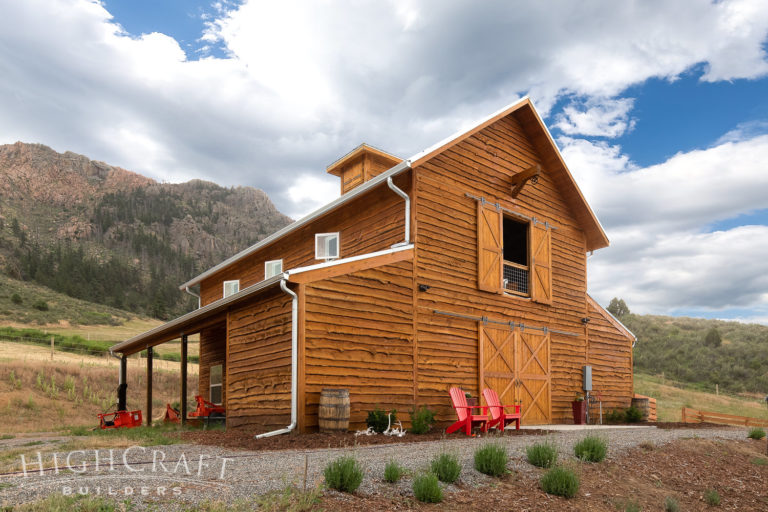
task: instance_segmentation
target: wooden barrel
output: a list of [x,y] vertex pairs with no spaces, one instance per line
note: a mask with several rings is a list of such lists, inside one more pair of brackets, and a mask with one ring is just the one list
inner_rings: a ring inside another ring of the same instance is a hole
[[649,421],[650,409],[650,405],[649,398],[646,397],[642,398],[632,398],[631,403],[632,406],[640,410],[642,414],[641,421],[645,422]]
[[346,432],[349,426],[350,406],[349,389],[322,389],[319,403],[318,420],[320,432]]

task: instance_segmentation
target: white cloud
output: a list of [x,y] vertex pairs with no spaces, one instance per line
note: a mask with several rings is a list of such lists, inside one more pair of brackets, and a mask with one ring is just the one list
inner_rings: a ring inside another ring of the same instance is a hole
[[[6,2],[0,22],[0,115],[0,142],[35,141],[74,151],[159,178],[208,178],[230,185],[242,184],[262,187],[284,210],[306,211],[311,204],[293,204],[283,192],[310,168],[320,176],[328,163],[364,140],[406,157],[453,132],[458,126],[495,110],[522,94],[531,93],[544,114],[564,93],[580,102],[562,121],[569,132],[614,135],[632,127],[626,100],[611,99],[629,86],[653,77],[672,79],[693,66],[704,63],[706,81],[762,77],[768,69],[762,44],[768,31],[768,3],[755,1],[703,2],[697,0],[593,3],[554,2],[487,2],[482,8],[467,2],[294,2],[272,3],[248,1],[239,6],[224,1],[214,8],[204,37],[209,44],[224,45],[230,56],[189,62],[176,41],[162,34],[130,35],[123,32],[100,2],[84,0]],[[105,135],[126,126],[137,132],[105,142]],[[149,139],[158,147],[147,153],[144,149]]]
[[605,305],[614,296],[623,297],[634,311],[642,313],[665,313],[690,310],[717,312],[735,308],[768,308],[768,225],[740,226],[729,230],[709,232],[704,228],[712,223],[768,207],[768,177],[764,163],[768,158],[768,134],[744,140],[723,143],[708,149],[678,154],[660,164],[644,168],[636,167],[616,146],[573,139],[562,139],[564,156],[590,203],[603,222],[612,246],[597,252],[588,259],[590,292]]
[[635,124],[635,120],[630,118],[629,113],[633,106],[634,100],[630,98],[614,99],[596,99],[591,100],[582,106],[574,103],[565,107],[562,114],[558,115],[553,126],[568,135],[576,135],[612,137],[618,137],[631,130]]
[[[703,233],[702,225],[766,206],[766,176],[760,164],[768,160],[768,140],[749,126],[729,134],[713,148],[676,155],[658,166],[638,169],[617,146],[575,139],[575,135],[614,137],[632,129],[631,100],[615,98],[629,87],[654,77],[672,81],[692,68],[703,69],[702,81],[763,78],[768,72],[764,43],[768,34],[768,3],[761,0],[608,2],[484,2],[437,1],[245,2],[241,5],[221,0],[206,21],[205,43],[225,48],[229,56],[188,61],[179,43],[164,34],[126,34],[100,2],[85,0],[29,0],[3,3],[0,36],[0,143],[41,142],[165,180],[209,179],[225,185],[251,185],[264,189],[282,210],[299,217],[336,194],[337,182],[323,173],[326,165],[364,141],[406,158],[525,93],[531,95],[544,116],[559,101],[571,102],[556,123],[570,138],[561,139],[565,156],[615,244],[590,259],[595,294],[609,298],[612,282],[627,282],[638,307],[659,312],[681,300],[676,292],[710,280],[721,263],[729,283],[739,283],[739,268],[729,264],[727,252],[712,251],[718,264],[691,258],[714,243],[748,253],[748,234],[764,237],[762,232]],[[663,257],[676,240],[685,242],[692,268],[675,274],[682,261]],[[727,290],[717,287],[731,304],[766,300],[733,285]],[[689,297],[708,295],[699,287]]]
[[[337,178],[333,176],[329,176],[322,179],[314,175],[305,174],[299,176],[287,189],[288,198],[292,204],[310,205],[310,211],[319,208],[333,200],[340,195],[340,186]],[[300,218],[307,212],[299,211],[286,213],[293,218]]]

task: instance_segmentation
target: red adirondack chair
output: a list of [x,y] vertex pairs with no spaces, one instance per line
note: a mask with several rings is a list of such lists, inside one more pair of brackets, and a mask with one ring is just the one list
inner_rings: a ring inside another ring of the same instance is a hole
[[[467,436],[472,436],[472,427],[479,426],[483,432],[487,432],[488,427],[487,406],[478,406],[472,407],[467,405],[465,393],[461,388],[450,388],[450,395],[453,408],[455,409],[459,420],[445,430],[449,434],[463,428]],[[472,414],[472,409],[478,409],[482,410],[482,414]]]
[[[521,405],[502,405],[496,391],[487,387],[482,393],[491,412],[491,419],[488,425],[488,428],[494,427],[503,431],[507,424],[516,423],[516,429],[520,429],[521,409]],[[514,408],[514,412],[507,413],[503,410],[506,408]]]

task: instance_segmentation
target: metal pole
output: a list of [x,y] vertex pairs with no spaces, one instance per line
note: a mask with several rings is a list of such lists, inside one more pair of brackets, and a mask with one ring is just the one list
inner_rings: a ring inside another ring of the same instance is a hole
[[181,340],[181,370],[180,402],[181,424],[183,427],[186,423],[187,411],[187,370],[188,348],[188,338],[186,334],[183,334]]
[[118,411],[123,411],[127,410],[127,401],[126,397],[127,393],[127,357],[124,353],[120,359],[119,379],[118,394]]
[[147,426],[151,426],[152,422],[152,385],[153,363],[153,351],[152,347],[147,347],[147,372],[146,407],[146,416]]

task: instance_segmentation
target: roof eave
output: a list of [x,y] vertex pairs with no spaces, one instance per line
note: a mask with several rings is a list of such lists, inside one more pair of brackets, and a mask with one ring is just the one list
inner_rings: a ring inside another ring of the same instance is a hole
[[[150,330],[109,347],[110,352],[133,353],[152,345],[151,339],[174,333],[174,329],[178,329],[178,336],[184,334],[184,326],[189,325],[193,322],[218,313],[237,302],[260,292],[265,289],[277,284],[282,280],[287,278],[286,274],[282,273],[248,287],[228,297],[220,299]],[[147,344],[142,347],[142,343]]]

